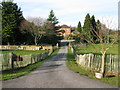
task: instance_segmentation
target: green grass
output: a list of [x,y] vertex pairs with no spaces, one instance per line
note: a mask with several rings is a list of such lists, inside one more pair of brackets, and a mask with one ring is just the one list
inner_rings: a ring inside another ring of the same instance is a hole
[[2,51],[3,54],[7,54],[12,52],[13,53],[19,55],[24,55],[37,54],[43,53],[47,51],[48,50],[6,50]]
[[17,78],[19,77],[27,74],[39,67],[46,61],[52,57],[56,55],[59,50],[60,49],[58,49],[54,51],[49,57],[44,60],[38,62],[31,65],[29,65],[25,67],[18,68],[9,70],[2,71],[2,80],[7,80]]
[[[80,65],[77,65],[75,58],[70,49],[68,51],[66,63],[67,67],[71,70],[77,73],[79,73],[80,76],[85,76],[93,79],[102,81],[103,82],[118,86],[118,77],[105,77],[101,79],[99,79],[95,78],[95,71],[93,71],[87,68],[79,66]],[[120,87],[120,82],[119,85]]]
[[[102,46],[99,44],[92,44],[94,45],[89,45],[85,47],[83,47],[77,46],[75,49],[78,55],[79,54],[83,54],[92,53],[97,54],[101,54],[100,51],[102,50]],[[111,54],[118,55],[118,44],[114,44],[106,53],[107,54]],[[110,44],[107,45],[110,46]],[[105,43],[104,46],[105,48]]]

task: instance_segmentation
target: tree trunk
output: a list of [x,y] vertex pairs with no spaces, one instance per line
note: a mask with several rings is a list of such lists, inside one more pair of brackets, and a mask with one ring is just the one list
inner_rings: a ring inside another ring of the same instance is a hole
[[37,38],[35,36],[34,42],[35,40],[35,45],[37,45]]
[[105,53],[103,53],[102,56],[102,61],[101,68],[101,72],[103,75],[104,77],[105,69]]
[[8,40],[7,44],[9,47],[10,44]]

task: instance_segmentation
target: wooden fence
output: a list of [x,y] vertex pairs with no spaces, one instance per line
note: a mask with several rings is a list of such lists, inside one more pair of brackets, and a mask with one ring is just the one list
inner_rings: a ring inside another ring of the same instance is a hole
[[53,51],[49,51],[41,54],[33,55],[17,55],[12,53],[6,54],[0,54],[0,58],[1,60],[0,61],[2,61],[0,64],[1,65],[0,69],[3,70],[11,69],[21,67],[27,66],[27,65],[35,63],[43,59],[44,59],[49,56],[52,52]]
[[[77,64],[84,67],[97,71],[101,71],[101,64],[102,58],[101,60],[101,55],[97,55],[90,53],[92,54],[79,54],[81,55],[76,54],[76,52],[73,47],[74,46],[70,46],[71,51],[74,53],[76,61]],[[118,74],[119,70],[118,72],[118,68],[119,64],[118,64],[120,60],[119,61],[119,56],[117,55],[113,55],[109,54],[111,55],[106,55],[105,58],[105,73],[109,73]]]
[[0,45],[0,50],[54,50],[59,47],[58,46],[58,45],[54,46],[50,45],[48,46],[40,46],[26,45],[19,45],[21,46],[13,45]]

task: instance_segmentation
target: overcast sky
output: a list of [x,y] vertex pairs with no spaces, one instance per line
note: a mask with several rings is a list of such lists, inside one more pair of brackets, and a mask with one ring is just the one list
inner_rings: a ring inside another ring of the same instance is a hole
[[28,16],[39,16],[37,17],[47,18],[50,12],[50,10],[53,10],[55,14],[55,15],[59,20],[59,25],[65,24],[73,26],[77,26],[78,22],[81,21],[82,25],[83,25],[86,14],[89,13],[91,16],[95,14],[96,20],[98,19],[102,20],[103,23],[106,23],[106,19],[107,21],[108,19],[114,23],[114,27],[115,25],[117,28],[118,18],[118,1],[120,0],[14,0],[14,2],[18,4],[19,7],[21,7],[21,9],[25,18]]

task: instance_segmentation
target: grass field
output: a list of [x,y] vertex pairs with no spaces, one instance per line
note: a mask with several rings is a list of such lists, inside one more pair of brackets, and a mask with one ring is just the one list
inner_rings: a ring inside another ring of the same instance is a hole
[[92,71],[87,68],[82,67],[76,64],[76,62],[75,58],[70,49],[68,51],[66,63],[68,68],[73,71],[77,73],[81,76],[85,76],[96,80],[100,80],[100,81],[108,83],[114,85],[118,86],[118,83],[120,87],[120,83],[118,81],[118,77],[107,77],[107,76],[101,79],[99,79],[95,78],[95,72]]
[[3,50],[2,53],[5,54],[11,53],[11,52],[18,55],[24,55],[37,54],[43,53],[47,51],[48,50]]
[[[98,54],[102,54],[99,52],[103,49],[102,48],[100,44],[92,44],[94,45],[89,45],[85,47],[81,46],[83,47],[79,46],[78,45],[75,49],[78,55],[79,54],[84,54],[91,53]],[[107,54],[111,54],[118,55],[118,44],[114,44],[106,53]],[[110,46],[110,44],[107,45]],[[105,48],[105,43],[104,46]]]
[[52,57],[56,55],[59,50],[60,49],[58,49],[54,51],[49,57],[44,60],[38,62],[31,65],[30,65],[23,67],[9,70],[6,70],[2,71],[2,78],[0,78],[0,79],[5,80],[17,78],[19,77],[27,74],[39,67],[46,61]]

